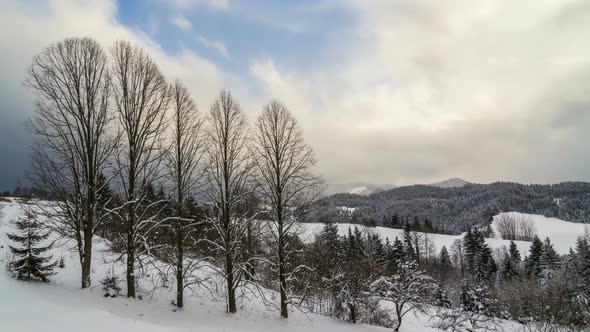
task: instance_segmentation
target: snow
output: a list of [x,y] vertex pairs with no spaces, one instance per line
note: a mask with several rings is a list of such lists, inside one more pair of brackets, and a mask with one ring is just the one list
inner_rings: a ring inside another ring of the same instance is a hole
[[[586,224],[573,223],[554,218],[549,218],[538,215],[526,215],[531,217],[536,227],[538,236],[542,238],[549,237],[554,245],[555,250],[560,254],[567,254],[570,247],[574,247],[578,236],[583,235],[585,230],[590,227],[590,225]],[[388,238],[392,242],[396,237],[403,239],[403,229],[397,229],[381,227],[370,228],[365,226],[347,223],[339,223],[337,226],[340,235],[346,235],[349,228],[359,227],[362,230],[376,232],[384,239]],[[315,235],[320,233],[324,225],[321,223],[306,223],[300,225],[300,236],[304,242],[309,242],[313,241]],[[463,237],[463,234],[459,235],[429,234],[429,240],[432,240],[438,251],[444,245],[449,249],[455,240]],[[487,238],[486,243],[493,249],[500,248],[509,245],[510,241],[498,238]],[[514,241],[523,255],[528,253],[530,242],[524,241]],[[492,225],[492,229],[494,229],[494,223],[499,216],[495,216]],[[514,214],[519,214],[516,212],[508,212]]]
[[361,187],[356,187],[349,190],[348,193],[353,194],[364,196],[368,196],[376,192],[381,191],[381,190],[375,187],[371,186],[359,186]]
[[[92,288],[80,290],[80,269],[77,254],[64,247],[52,249],[55,260],[63,254],[66,265],[65,269],[56,268],[57,275],[53,276],[50,283],[27,283],[11,278],[5,269],[9,241],[4,234],[12,231],[10,221],[15,219],[22,211],[20,204],[0,202],[0,246],[3,252],[0,259],[0,330],[18,332],[57,331],[61,332],[98,331],[156,332],[205,331],[245,332],[250,331],[323,331],[327,332],[354,331],[388,331],[388,329],[360,324],[353,324],[327,317],[293,311],[288,320],[280,319],[277,309],[266,306],[252,294],[242,298],[238,305],[238,314],[226,315],[223,294],[216,294],[215,299],[208,291],[186,292],[185,308],[174,312],[170,302],[176,296],[174,287],[153,289],[152,277],[145,276],[139,280],[140,292],[144,294],[144,300],[128,299],[122,296],[115,298],[104,298],[100,282],[112,268],[120,276],[124,275],[124,264],[110,262],[115,256],[107,251],[104,239],[95,238],[93,251]],[[427,322],[410,317],[402,332],[429,331],[423,327]],[[120,286],[124,289],[125,283],[122,277]]]
[[[27,283],[11,278],[5,269],[9,241],[4,234],[13,231],[10,224],[22,211],[21,206],[14,201],[10,203],[0,202],[0,248],[5,251],[0,258],[0,330],[18,332],[57,331],[62,332],[97,331],[157,332],[208,331],[242,332],[253,331],[319,331],[323,332],[392,331],[390,329],[360,324],[354,324],[326,317],[292,311],[288,320],[281,319],[276,309],[265,305],[253,293],[241,298],[238,304],[238,314],[226,315],[223,294],[211,293],[201,289],[194,292],[186,291],[185,309],[174,311],[170,303],[175,296],[175,287],[154,287],[153,275],[145,274],[139,277],[139,293],[143,295],[143,300],[128,299],[123,296],[105,299],[100,282],[111,270],[122,278],[120,286],[124,288],[124,263],[111,263],[115,257],[107,248],[105,241],[98,237],[94,239],[92,277],[93,287],[85,290],[80,290],[80,269],[77,254],[68,250],[68,245],[52,249],[55,260],[64,255],[66,268],[56,268],[57,275],[53,276],[50,283]],[[400,332],[439,331],[429,327],[428,317],[421,315],[415,316],[410,314],[405,316]],[[322,224],[303,224],[303,237],[311,238],[321,230]],[[443,244],[450,246],[457,236],[431,234],[438,246]],[[401,235],[402,230],[377,227],[375,230],[385,237],[393,238]],[[539,232],[551,231],[555,226],[544,228],[542,219],[537,219]],[[506,331],[516,331],[515,323],[503,322]],[[339,224],[339,230],[343,235],[353,224]],[[488,239],[490,244],[496,246],[508,243],[498,239]],[[266,295],[276,300],[272,291],[265,291]],[[571,237],[559,237],[560,241],[570,240]]]
[[573,223],[556,218],[550,218],[540,215],[530,214],[526,214],[515,212],[506,212],[495,216],[492,223],[492,227],[497,238],[500,238],[496,229],[496,223],[500,215],[507,214],[513,216],[524,216],[532,219],[536,229],[536,234],[542,239],[549,237],[556,251],[561,254],[565,254],[569,252],[570,247],[575,247],[576,240],[578,236],[582,235],[586,232],[590,232],[590,224]]
[[460,178],[451,178],[446,180],[434,183],[429,184],[429,186],[432,186],[442,188],[455,188],[462,187],[470,183]]

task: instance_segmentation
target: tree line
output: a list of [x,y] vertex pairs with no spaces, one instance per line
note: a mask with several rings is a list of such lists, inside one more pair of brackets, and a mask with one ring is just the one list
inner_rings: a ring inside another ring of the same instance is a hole
[[[322,190],[322,181],[311,172],[316,161],[312,149],[304,142],[302,130],[291,112],[277,100],[266,104],[252,127],[238,101],[228,90],[222,90],[205,115],[198,109],[187,88],[178,80],[169,82],[151,56],[142,49],[126,41],[118,41],[106,51],[97,41],[89,38],[69,38],[50,45],[35,57],[28,69],[25,83],[36,95],[35,114],[27,124],[34,138],[31,176],[33,184],[54,201],[50,204],[38,203],[34,211],[47,217],[48,226],[57,234],[73,241],[80,260],[82,289],[91,286],[92,240],[99,233],[109,239],[114,249],[120,251],[126,263],[127,297],[136,297],[136,274],[141,257],[161,255],[175,271],[177,288],[176,306],[183,307],[183,291],[188,285],[198,257],[224,277],[228,313],[236,312],[236,289],[255,277],[252,269],[258,258],[248,253],[248,242],[261,229],[256,216],[264,214],[268,231],[272,236],[273,257],[269,261],[278,271],[281,316],[288,317],[287,282],[291,267],[288,263],[288,234],[301,212]],[[252,206],[253,198],[259,202]]]
[[[472,227],[485,227],[491,222],[493,217],[502,212],[512,211],[531,214],[537,214],[573,222],[590,223],[590,184],[582,182],[567,182],[549,185],[526,185],[515,183],[497,182],[489,184],[470,184],[456,188],[440,188],[424,185],[404,186],[366,196],[351,194],[337,194],[318,200],[306,215],[305,220],[309,222],[320,222],[325,219],[334,218],[346,219],[350,222],[365,221],[386,227],[397,217],[398,221],[396,228],[403,228],[403,224],[413,224],[428,220],[433,229],[438,233],[451,234],[460,234]],[[340,216],[340,207],[354,208],[354,212],[347,216]],[[402,227],[398,227],[402,219]]]

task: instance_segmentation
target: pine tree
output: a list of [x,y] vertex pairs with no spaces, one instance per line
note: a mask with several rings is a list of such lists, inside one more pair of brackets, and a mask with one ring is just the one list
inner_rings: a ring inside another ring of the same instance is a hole
[[500,276],[501,280],[504,281],[509,281],[513,279],[518,276],[518,272],[517,267],[515,261],[511,255],[507,254],[503,259],[501,263]]
[[452,269],[452,265],[451,261],[450,256],[446,247],[447,246],[442,246],[440,254],[440,267],[441,273],[443,277],[446,277]]
[[555,272],[559,267],[559,257],[552,244],[548,236],[544,241],[541,255],[539,259],[539,265],[542,271],[541,273],[544,278],[551,278]]
[[39,244],[46,240],[49,236],[49,232],[42,231],[42,225],[36,218],[33,212],[26,211],[24,217],[20,218],[14,223],[20,234],[12,233],[6,235],[12,241],[20,244],[20,247],[9,246],[11,252],[16,256],[16,260],[10,264],[11,269],[16,275],[18,279],[28,281],[33,280],[48,281],[48,277],[55,274],[53,271],[58,262],[49,263],[53,256],[43,256],[52,246],[40,246]]
[[465,253],[465,269],[468,274],[474,275],[476,270],[477,262],[477,257],[479,253],[479,246],[477,240],[477,230],[471,228],[464,234],[463,245]]
[[520,263],[521,259],[521,255],[514,241],[512,240],[510,241],[509,250],[509,254],[514,263]]
[[580,306],[586,310],[582,313],[590,323],[590,288],[587,286],[590,285],[590,244],[587,239],[583,237],[578,237],[576,245],[576,252],[570,254],[574,272],[575,274],[575,282],[576,286],[574,291],[575,293],[574,299]]
[[531,277],[535,277],[537,278],[541,276],[542,270],[540,264],[540,260],[543,250],[543,244],[541,240],[536,236],[535,236],[530,247],[529,251],[529,255],[525,261],[525,269],[527,276]]
[[403,237],[404,249],[406,257],[409,260],[415,260],[416,258],[416,252],[413,244],[412,233],[411,235],[409,224],[405,224],[403,232]]
[[402,241],[397,237],[396,237],[392,244],[388,248],[386,260],[387,262],[387,270],[389,273],[393,273],[397,270],[397,266],[403,262],[406,258],[404,249],[404,245]]

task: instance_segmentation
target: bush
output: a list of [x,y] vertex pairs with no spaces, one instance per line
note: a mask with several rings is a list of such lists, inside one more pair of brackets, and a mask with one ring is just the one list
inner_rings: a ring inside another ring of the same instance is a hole
[[118,276],[112,273],[112,271],[107,274],[107,275],[101,282],[102,288],[104,292],[104,297],[116,297],[120,295],[121,289],[121,287],[119,287],[120,280]]

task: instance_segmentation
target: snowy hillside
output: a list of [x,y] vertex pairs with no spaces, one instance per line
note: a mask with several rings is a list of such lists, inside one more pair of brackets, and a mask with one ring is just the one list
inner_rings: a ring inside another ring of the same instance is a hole
[[[549,237],[558,253],[563,254],[568,253],[570,247],[574,247],[577,236],[584,234],[585,230],[590,228],[590,225],[568,222],[555,218],[547,218],[543,216],[535,215],[526,215],[531,217],[537,230],[537,235],[541,238]],[[338,224],[339,234],[344,235],[348,232],[348,228],[360,227],[364,230],[377,232],[383,239],[388,238],[392,240],[396,237],[401,239],[403,235],[403,230],[382,227],[368,228],[359,225],[344,223]],[[311,242],[315,235],[319,233],[324,225],[320,223],[307,223],[300,226],[301,238],[305,241]],[[428,234],[434,242],[438,251],[443,246],[449,248],[456,239],[462,238],[463,235]],[[498,248],[508,245],[510,241],[501,239],[497,234],[495,238],[489,238],[485,240],[491,248]],[[521,252],[527,253],[531,242],[524,241],[515,241]],[[509,212],[512,214],[519,214],[515,212]],[[491,227],[494,229],[494,222]],[[498,220],[496,216],[493,220]]]
[[434,183],[433,183],[427,185],[442,188],[455,188],[462,187],[470,183],[460,178],[451,178],[446,180]]
[[[5,270],[9,242],[4,234],[13,231],[10,222],[22,212],[20,204],[0,202],[0,247],[2,251],[0,268],[0,330],[15,332],[57,331],[61,332],[96,331],[120,331],[135,332],[168,331],[172,332],[183,331],[324,331],[388,331],[388,329],[359,324],[352,324],[336,319],[293,311],[288,320],[281,319],[276,309],[266,306],[253,294],[243,297],[235,315],[225,315],[223,295],[202,291],[188,295],[183,311],[173,312],[170,302],[176,295],[172,286],[153,288],[156,281],[155,275],[148,272],[138,279],[143,300],[133,300],[122,297],[114,298],[104,298],[100,281],[112,267],[118,275],[124,275],[124,266],[120,263],[112,263],[115,257],[106,248],[104,240],[97,238],[94,242],[92,277],[93,286],[87,290],[79,290],[80,267],[77,255],[67,250],[67,246],[53,249],[54,258],[65,257],[66,268],[56,268],[57,273],[48,284],[24,282],[11,278]],[[402,331],[436,331],[423,326],[428,322],[409,317]],[[269,291],[270,298],[275,299]],[[35,319],[30,318],[34,313]]]
[[548,218],[540,215],[526,214],[514,212],[508,212],[495,216],[492,225],[496,238],[500,238],[496,227],[499,216],[504,214],[516,216],[523,216],[531,218],[534,224],[536,230],[536,234],[542,239],[549,237],[555,248],[558,253],[563,254],[568,253],[570,247],[574,247],[576,239],[578,236],[590,231],[590,224],[573,223],[561,220],[557,218]]
[[396,186],[392,185],[378,185],[367,183],[349,183],[347,184],[328,184],[328,185],[325,191],[326,196],[343,193],[356,194],[356,195],[367,196],[376,193],[396,188]]

